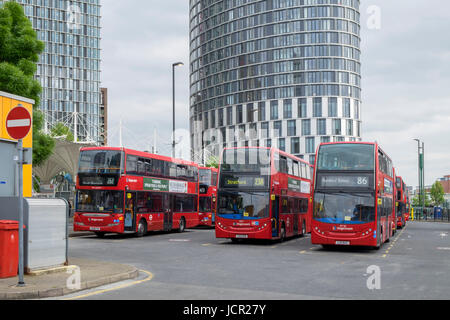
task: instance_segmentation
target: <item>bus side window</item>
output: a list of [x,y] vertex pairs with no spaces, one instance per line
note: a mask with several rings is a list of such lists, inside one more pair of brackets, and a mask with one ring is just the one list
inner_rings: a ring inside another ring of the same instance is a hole
[[136,175],[137,173],[137,164],[138,160],[137,157],[129,155],[127,157],[126,166],[126,170],[127,174],[132,175]]
[[293,164],[293,168],[294,174],[293,172],[294,176],[300,177],[299,176],[299,165],[298,161],[294,161]]

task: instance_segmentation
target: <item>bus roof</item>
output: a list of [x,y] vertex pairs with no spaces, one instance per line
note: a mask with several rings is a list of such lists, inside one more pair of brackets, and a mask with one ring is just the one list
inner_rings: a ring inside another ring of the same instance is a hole
[[150,153],[127,148],[113,147],[85,147],[80,149],[80,153],[82,151],[97,151],[95,150],[102,151],[123,151],[127,154],[136,155],[134,156],[150,157],[154,159],[177,163],[178,164],[190,165],[198,167],[198,166],[199,165],[194,162],[189,161],[181,159],[174,158],[161,155],[155,154]]
[[334,142],[322,143],[318,146],[328,145],[347,144],[358,144],[369,145],[373,145],[377,147],[387,158],[392,161],[392,160],[386,152],[382,149],[378,143],[379,142],[369,142],[347,141],[343,141],[339,142]]
[[222,154],[227,150],[231,150],[248,149],[260,149],[271,150],[271,152],[278,152],[282,155],[288,157],[292,159],[306,164],[312,167],[314,167],[314,165],[303,159],[297,157],[291,154],[285,152],[279,149],[272,147],[273,148],[265,147],[258,147],[250,146],[248,147],[232,147],[224,148]]

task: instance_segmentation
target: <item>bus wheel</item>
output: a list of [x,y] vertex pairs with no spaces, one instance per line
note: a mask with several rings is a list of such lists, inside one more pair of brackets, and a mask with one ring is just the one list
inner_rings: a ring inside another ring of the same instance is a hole
[[99,238],[104,238],[105,234],[104,232],[95,232],[96,236]]
[[302,224],[302,236],[305,237],[307,233],[306,227],[306,223],[304,221]]
[[179,233],[183,233],[185,230],[186,225],[184,217],[182,217],[179,222]]
[[283,242],[285,240],[286,236],[286,232],[284,224],[283,224],[281,228],[280,235],[280,241]]
[[380,250],[382,243],[382,236],[384,236],[380,233],[378,237],[376,246],[373,248],[376,250]]
[[141,219],[138,226],[138,230],[136,234],[137,236],[138,237],[143,237],[147,232],[147,226],[146,221],[142,219],[142,221]]

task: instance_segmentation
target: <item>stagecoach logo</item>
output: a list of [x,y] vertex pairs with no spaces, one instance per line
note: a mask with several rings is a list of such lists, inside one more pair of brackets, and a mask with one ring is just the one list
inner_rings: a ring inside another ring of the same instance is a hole
[[353,227],[345,226],[342,225],[337,227],[336,226],[334,227],[333,228],[334,231],[352,231],[354,230]]

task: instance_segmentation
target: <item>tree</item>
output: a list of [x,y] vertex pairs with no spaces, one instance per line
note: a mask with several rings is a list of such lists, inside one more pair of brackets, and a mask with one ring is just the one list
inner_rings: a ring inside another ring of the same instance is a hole
[[54,138],[62,138],[66,141],[73,142],[74,140],[74,136],[69,127],[65,126],[63,123],[59,122],[52,128],[51,132],[51,136]]
[[44,122],[42,113],[38,109],[40,102],[40,96],[42,88],[39,82],[34,79],[40,54],[44,51],[44,43],[38,40],[36,32],[33,30],[31,22],[27,18],[21,5],[15,2],[6,2],[0,9],[0,91],[3,91],[35,100],[33,112],[33,164],[37,166],[43,163],[51,154],[53,149],[54,143],[53,139],[45,134],[42,130]]
[[207,160],[206,167],[219,168],[219,161],[218,157],[214,156],[212,156]]
[[[412,199],[412,205],[416,207],[421,207],[423,202],[423,197],[422,195],[418,195],[413,198]],[[425,207],[431,207],[431,202],[430,198],[428,194],[426,194],[425,197]]]
[[444,195],[444,189],[442,185],[439,181],[436,181],[432,186],[430,193],[432,205],[434,206],[438,206],[444,203],[445,202]]

